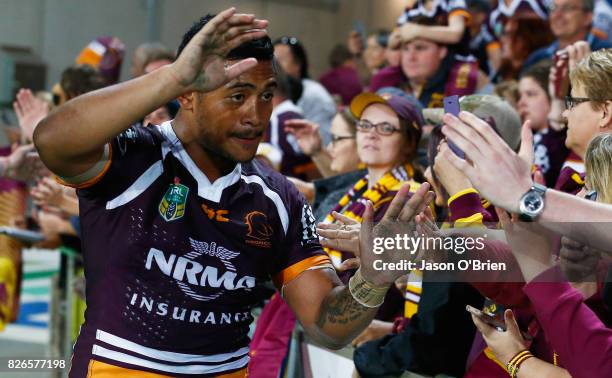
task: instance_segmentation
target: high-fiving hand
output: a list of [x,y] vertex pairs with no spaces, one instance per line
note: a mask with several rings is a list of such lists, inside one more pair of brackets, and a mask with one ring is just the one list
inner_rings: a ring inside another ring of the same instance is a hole
[[[321,240],[322,245],[340,250],[353,252],[359,259],[359,263],[351,262],[351,264],[360,265],[363,277],[368,281],[378,286],[391,285],[399,277],[410,272],[407,270],[375,269],[374,264],[377,259],[384,263],[395,263],[416,258],[409,251],[397,249],[397,246],[385,249],[384,253],[374,254],[373,247],[375,238],[390,238],[395,239],[396,235],[408,234],[412,237],[416,228],[415,217],[423,212],[434,197],[434,193],[429,190],[429,184],[425,183],[410,197],[410,185],[406,184],[402,186],[390,204],[381,221],[376,224],[373,223],[374,210],[372,204],[368,201],[361,225],[336,215],[335,218],[344,224],[330,225],[319,225],[318,231],[320,235],[326,238]],[[359,234],[359,244],[356,240],[357,230]]]
[[21,88],[17,94],[15,103],[13,101],[13,108],[17,116],[22,135],[27,142],[31,142],[33,133],[35,128],[40,121],[48,115],[49,111],[49,107],[46,102],[34,96],[30,90]]

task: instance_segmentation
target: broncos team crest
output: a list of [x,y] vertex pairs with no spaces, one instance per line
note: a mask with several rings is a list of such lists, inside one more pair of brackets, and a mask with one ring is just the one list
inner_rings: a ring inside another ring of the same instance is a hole
[[183,217],[185,210],[185,206],[187,199],[189,188],[181,184],[178,178],[175,178],[174,184],[171,184],[161,201],[159,205],[159,212],[163,219],[167,221],[167,222],[179,219]]

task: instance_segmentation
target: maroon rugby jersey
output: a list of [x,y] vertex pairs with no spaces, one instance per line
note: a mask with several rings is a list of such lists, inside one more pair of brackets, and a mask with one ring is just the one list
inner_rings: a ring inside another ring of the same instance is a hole
[[190,158],[172,129],[170,121],[158,126],[129,128],[107,146],[108,158],[102,175],[78,189],[87,285],[85,321],[74,349],[70,377],[83,377],[101,367],[116,369],[118,377],[130,369],[168,376],[213,376],[243,369],[248,363],[249,326],[252,320],[250,309],[260,298],[261,284],[272,278],[278,288],[305,270],[329,262],[319,243],[310,206],[285,178],[254,161],[237,165],[231,173],[211,183]]
[[420,0],[411,8],[406,8],[404,12],[396,21],[397,26],[400,26],[407,22],[411,22],[418,17],[424,17],[435,20],[440,25],[448,24],[448,18],[453,15],[458,14],[462,14],[468,21],[471,17],[467,11],[466,0],[432,0],[429,11],[425,6],[425,1]]
[[515,15],[534,14],[543,20],[548,20],[549,4],[552,2],[548,0],[512,0],[508,6],[503,0],[499,0],[497,7],[489,14],[488,21],[484,24],[486,28],[485,34],[485,42],[490,49],[492,44],[498,44],[500,38],[504,31],[504,27],[507,21]]

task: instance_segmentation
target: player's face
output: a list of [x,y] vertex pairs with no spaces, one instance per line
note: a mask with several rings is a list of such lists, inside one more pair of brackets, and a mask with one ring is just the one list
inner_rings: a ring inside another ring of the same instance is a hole
[[[194,109],[194,113],[198,127],[198,141],[207,150],[226,159],[236,162],[245,162],[251,160],[255,155],[259,144],[268,125],[273,108],[272,103],[273,94],[276,84],[273,70],[272,61],[260,61],[255,68],[248,71],[224,86],[206,94],[197,95]],[[230,65],[236,62],[231,60]]]

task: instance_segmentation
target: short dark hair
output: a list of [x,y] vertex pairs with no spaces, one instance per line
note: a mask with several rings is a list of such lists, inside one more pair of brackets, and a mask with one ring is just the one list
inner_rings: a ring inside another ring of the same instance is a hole
[[329,58],[329,63],[332,68],[336,68],[339,67],[347,61],[353,58],[353,56],[346,45],[342,44],[337,44],[330,53]]
[[282,44],[288,46],[290,50],[293,57],[300,66],[300,78],[302,79],[309,78],[309,67],[308,60],[305,48],[299,40],[295,37],[284,36],[284,37],[279,38],[274,41],[274,46]]
[[107,83],[102,75],[96,69],[89,65],[77,65],[66,68],[62,73],[60,81],[60,86],[66,95],[66,99],[68,100],[94,90],[99,89],[107,85]]
[[532,78],[544,91],[549,99],[550,101],[550,97],[548,91],[549,79],[549,75],[550,69],[552,64],[550,60],[544,60],[526,69],[520,76],[521,79],[526,78]]
[[[273,60],[274,54],[273,46],[269,37],[265,36],[254,40],[250,40],[240,45],[232,50],[227,54],[226,59],[231,60],[236,60],[250,58],[255,58],[258,60]],[[194,23],[188,31],[184,34],[176,55],[178,58],[183,50],[191,40],[210,20],[217,15],[212,14],[208,14]]]

